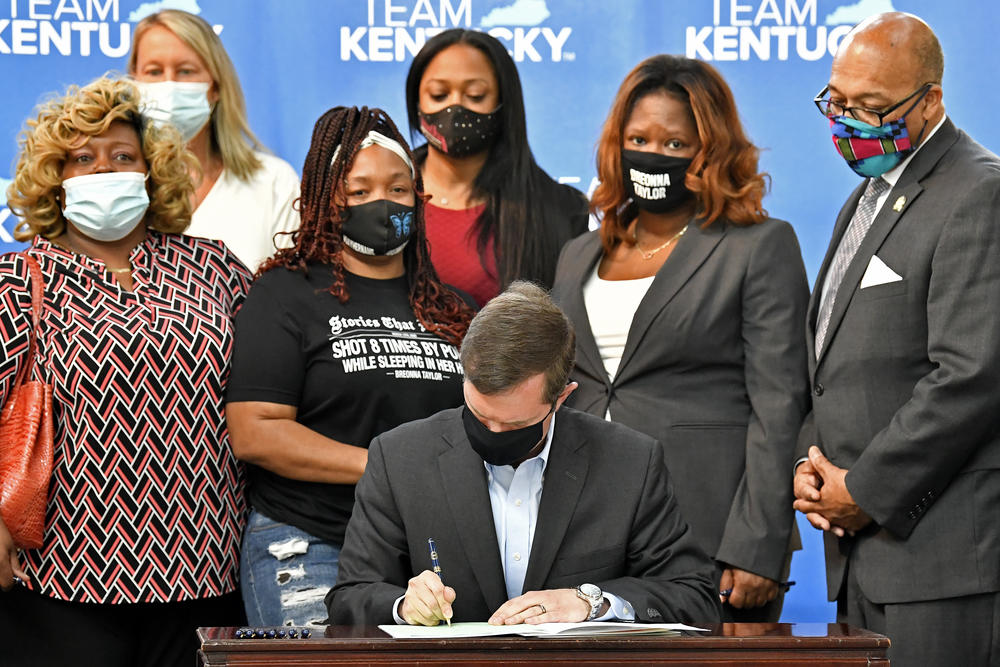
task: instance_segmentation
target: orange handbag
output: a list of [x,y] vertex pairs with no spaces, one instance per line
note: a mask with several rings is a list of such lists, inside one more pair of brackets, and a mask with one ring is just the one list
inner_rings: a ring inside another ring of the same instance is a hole
[[45,382],[31,379],[35,363],[36,339],[41,315],[44,279],[37,261],[23,252],[29,269],[32,299],[32,322],[26,358],[9,392],[0,414],[0,514],[17,546],[24,548],[37,548],[42,546],[48,490],[53,460],[53,440],[52,387]]

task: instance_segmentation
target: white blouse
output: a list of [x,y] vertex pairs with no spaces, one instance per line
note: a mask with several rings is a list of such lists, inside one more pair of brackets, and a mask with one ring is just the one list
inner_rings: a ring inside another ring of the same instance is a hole
[[266,259],[275,253],[278,247],[289,247],[292,239],[287,235],[274,236],[278,232],[293,231],[299,227],[299,213],[292,207],[299,194],[299,182],[297,174],[288,163],[274,156],[256,152],[263,165],[248,181],[242,181],[225,168],[205,198],[194,212],[191,224],[185,233],[192,236],[221,240],[252,273]]
[[639,304],[656,276],[627,280],[606,280],[599,277],[598,272],[600,261],[595,266],[592,274],[583,287],[583,295],[590,326],[603,362],[609,378],[613,380],[617,373],[632,321]]

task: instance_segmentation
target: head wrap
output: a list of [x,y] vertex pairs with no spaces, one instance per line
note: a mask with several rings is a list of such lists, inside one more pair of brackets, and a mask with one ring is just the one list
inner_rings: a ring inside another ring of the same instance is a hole
[[[377,145],[391,151],[400,157],[410,170],[411,177],[415,178],[415,170],[412,162],[406,151],[400,143],[372,129],[361,142],[359,146],[359,151],[373,145]],[[331,161],[331,165],[336,161],[340,151],[341,145],[338,145],[334,151]]]

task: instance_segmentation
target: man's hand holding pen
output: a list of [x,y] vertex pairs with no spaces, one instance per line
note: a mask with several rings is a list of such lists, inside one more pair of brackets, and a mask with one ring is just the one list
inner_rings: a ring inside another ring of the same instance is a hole
[[438,625],[442,621],[450,622],[453,615],[452,604],[456,598],[456,593],[454,589],[445,585],[440,577],[430,570],[425,570],[408,581],[407,589],[399,609],[399,615],[407,624],[430,626]]

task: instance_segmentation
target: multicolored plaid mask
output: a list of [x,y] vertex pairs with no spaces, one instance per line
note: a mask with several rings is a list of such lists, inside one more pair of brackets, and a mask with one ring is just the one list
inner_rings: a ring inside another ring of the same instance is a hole
[[[905,123],[905,118],[919,103],[931,88],[931,84],[924,84],[921,92],[910,106],[898,119],[875,126],[848,116],[830,116],[833,140],[838,151],[856,173],[863,177],[871,178],[878,177],[897,166],[918,146],[927,124],[926,119],[915,141],[911,142]],[[890,108],[899,107],[904,101]]]
[[878,177],[897,166],[915,149],[909,138],[904,117],[888,122],[881,126],[876,126],[845,116],[835,116],[830,118],[833,141],[838,151],[852,169],[862,177]]

